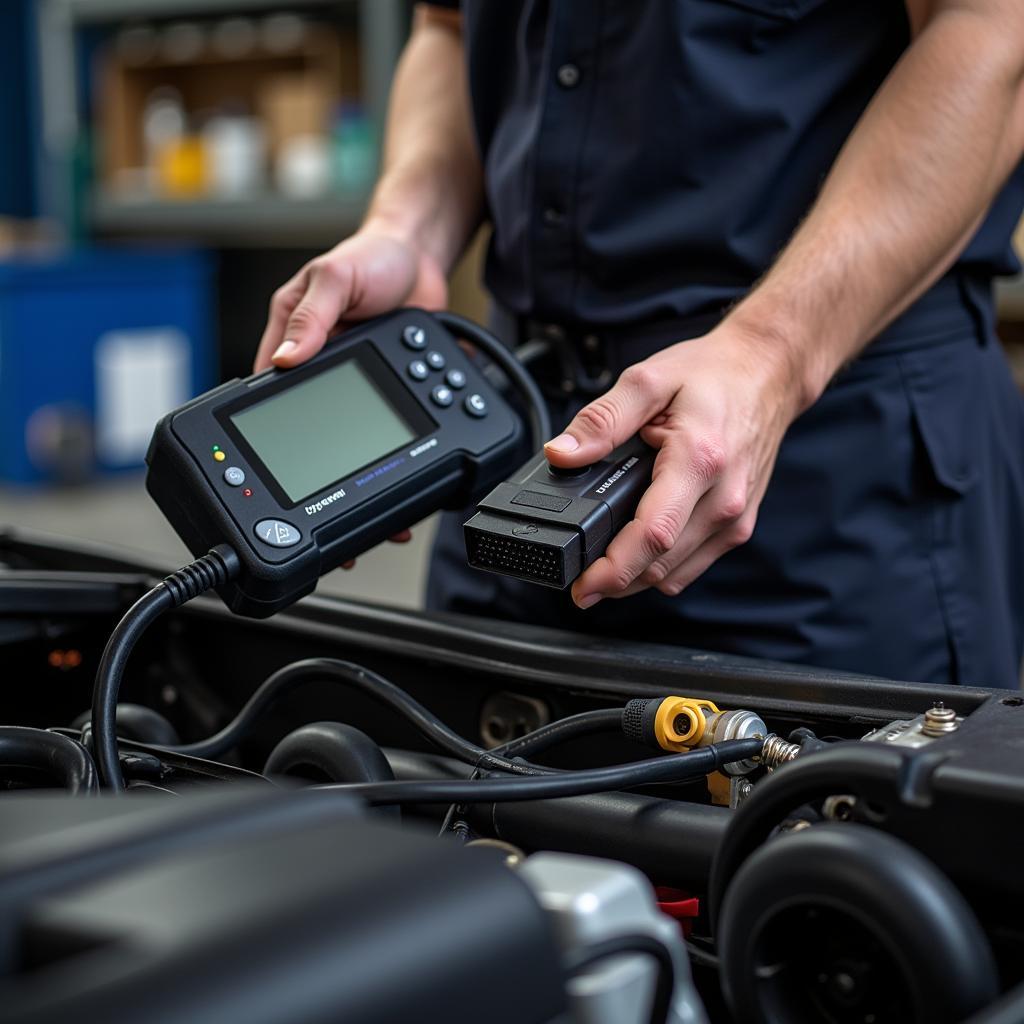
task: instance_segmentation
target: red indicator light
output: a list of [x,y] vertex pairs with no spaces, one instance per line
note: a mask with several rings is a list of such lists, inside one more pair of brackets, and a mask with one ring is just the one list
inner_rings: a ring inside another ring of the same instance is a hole
[[251,489],[247,488],[246,487],[243,491],[243,495],[246,497],[251,497],[253,493]]

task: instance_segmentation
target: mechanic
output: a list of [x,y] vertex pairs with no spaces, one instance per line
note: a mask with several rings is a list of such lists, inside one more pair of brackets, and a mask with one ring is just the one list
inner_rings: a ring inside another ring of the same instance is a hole
[[546,446],[550,461],[565,467],[591,463],[637,431],[660,450],[653,481],[633,520],[573,586],[572,597],[465,568],[460,515],[445,516],[435,550],[428,594],[432,606],[934,683],[1017,687],[1024,632],[1024,408],[994,334],[993,276],[1020,270],[1009,241],[1024,200],[1024,4],[1017,0],[578,0],[466,0],[420,6],[395,79],[381,177],[363,226],[276,291],[256,365],[295,366],[318,350],[334,326],[406,304],[444,307],[447,275],[486,214],[493,227],[485,278],[513,344],[542,336],[554,346],[545,380],[562,433]]

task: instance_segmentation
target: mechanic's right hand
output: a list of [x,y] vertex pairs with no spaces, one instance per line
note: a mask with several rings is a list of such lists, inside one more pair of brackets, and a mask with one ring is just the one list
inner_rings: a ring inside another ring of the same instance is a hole
[[447,301],[447,282],[439,264],[396,232],[369,222],[359,232],[310,262],[273,294],[268,321],[253,365],[256,372],[273,365],[283,368],[293,367],[310,358],[320,350],[327,338],[344,324],[379,315],[406,304],[429,309],[443,309]]

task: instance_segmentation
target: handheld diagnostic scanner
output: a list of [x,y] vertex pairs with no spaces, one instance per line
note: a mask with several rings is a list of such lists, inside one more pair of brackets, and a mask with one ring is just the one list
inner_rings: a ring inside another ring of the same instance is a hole
[[232,380],[167,415],[158,423],[147,456],[147,489],[192,553],[198,555],[221,543],[233,548],[241,564],[234,578],[216,588],[232,612],[261,619],[314,590],[319,576],[439,509],[464,507],[502,478],[527,449],[523,424],[436,317],[419,310],[405,310],[364,324],[330,341],[316,357],[294,370],[271,369],[242,380]]
[[642,495],[650,483],[656,452],[636,436],[603,460],[586,467],[566,470],[551,466],[542,453],[533,458],[508,480],[499,484],[478,505],[478,511],[463,525],[469,565],[557,589],[564,589],[604,552],[613,536],[633,517]]

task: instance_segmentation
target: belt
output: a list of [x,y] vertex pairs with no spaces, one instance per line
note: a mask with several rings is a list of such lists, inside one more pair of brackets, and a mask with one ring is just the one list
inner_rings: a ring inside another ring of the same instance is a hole
[[[626,366],[639,361],[672,344],[699,336],[714,328],[725,315],[725,310],[700,315],[633,325],[586,325],[559,323],[497,311],[497,317],[512,325],[511,336],[516,339],[521,354],[548,398],[594,397],[605,392]],[[937,282],[873,341],[859,358],[867,359],[921,349],[956,340],[985,340],[991,332],[994,316],[991,277],[955,269]]]

